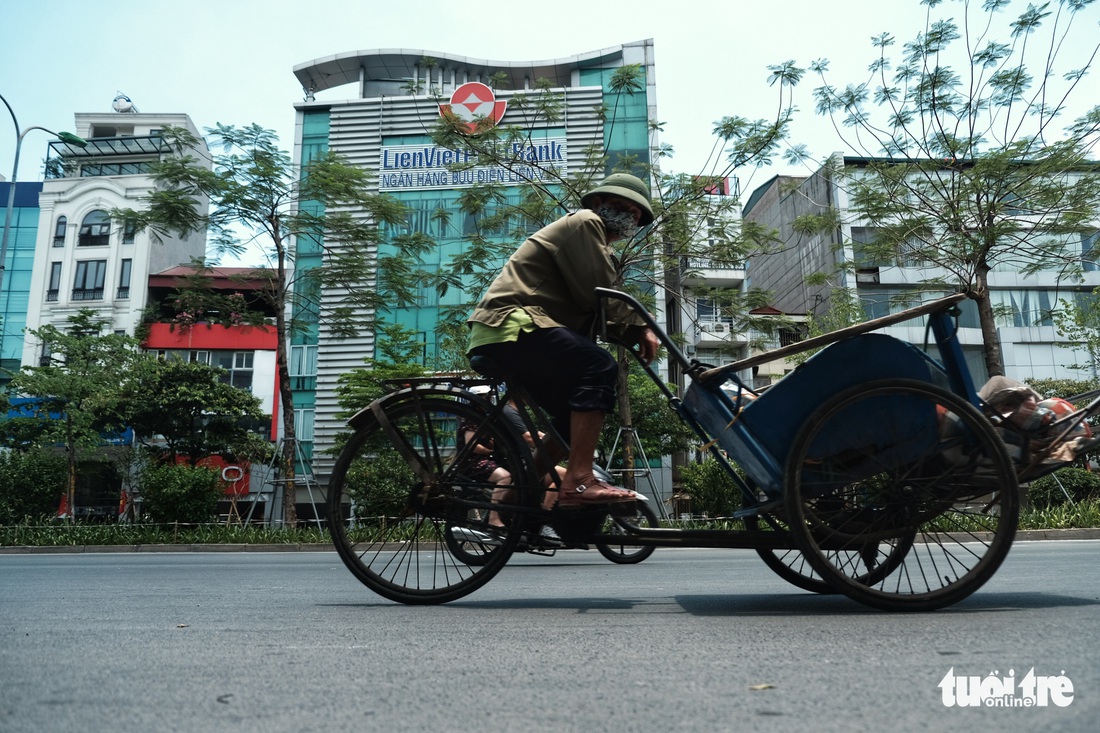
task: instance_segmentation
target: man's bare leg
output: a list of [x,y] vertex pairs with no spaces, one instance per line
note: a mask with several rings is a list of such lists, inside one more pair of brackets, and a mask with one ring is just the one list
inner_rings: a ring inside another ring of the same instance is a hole
[[594,457],[604,420],[604,413],[600,411],[572,411],[571,416],[571,434],[569,455],[560,495],[563,502],[576,504],[580,494],[585,493],[584,501],[599,502],[633,500],[634,494],[598,481],[593,472]]

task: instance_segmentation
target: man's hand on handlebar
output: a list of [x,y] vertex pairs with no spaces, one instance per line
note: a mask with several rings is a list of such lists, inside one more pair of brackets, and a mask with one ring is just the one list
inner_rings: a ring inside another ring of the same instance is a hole
[[636,348],[638,354],[642,361],[648,365],[656,358],[659,347],[659,342],[653,331],[649,327],[643,328],[631,329],[630,337],[632,342],[629,344],[631,348]]

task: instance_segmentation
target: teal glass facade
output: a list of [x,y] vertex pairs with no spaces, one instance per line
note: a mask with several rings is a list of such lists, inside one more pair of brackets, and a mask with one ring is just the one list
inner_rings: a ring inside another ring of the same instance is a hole
[[[0,290],[0,314],[2,333],[0,337],[0,384],[7,381],[6,372],[18,370],[21,362],[32,275],[40,212],[38,200],[43,184],[38,182],[16,183],[16,195],[5,260],[5,274]],[[11,183],[0,182],[0,205],[7,206]]]

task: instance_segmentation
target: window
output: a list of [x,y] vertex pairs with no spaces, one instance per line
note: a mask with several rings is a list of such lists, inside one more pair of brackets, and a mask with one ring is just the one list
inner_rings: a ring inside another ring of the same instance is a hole
[[302,408],[300,409],[295,409],[295,433],[298,440],[310,442],[314,440],[315,408]]
[[1100,267],[1100,237],[1100,232],[1095,230],[1081,234],[1081,258],[1084,271],[1097,271]]
[[1012,289],[1014,290],[994,290],[990,292],[990,300],[993,306],[997,325],[1001,327],[1016,327],[1049,326],[1053,323],[1051,316],[1052,310],[1057,304],[1057,292],[1053,291]]
[[217,351],[210,353],[210,364],[226,370],[227,374],[222,377],[221,381],[229,384],[240,389],[251,390],[253,373],[253,363],[254,351]]
[[67,229],[67,217],[61,215],[56,222],[53,240],[53,247],[63,247],[65,242],[65,237]]
[[80,261],[76,263],[76,271],[72,296],[72,300],[98,300],[104,298],[104,285],[107,260],[96,260],[94,261]]
[[79,231],[78,240],[78,246],[105,246],[109,245],[110,219],[103,210],[96,210],[85,216]]
[[315,376],[317,372],[317,345],[292,345],[291,348],[289,371],[291,376]]
[[785,328],[780,328],[778,332],[779,345],[782,347],[793,345],[806,339],[807,335],[807,326],[803,324],[798,324],[791,327]]
[[317,363],[317,345],[291,345],[290,350],[289,372],[291,379],[292,389],[299,390],[314,389],[316,385]]
[[131,279],[132,263],[132,259],[122,259],[119,276],[119,282],[116,298],[123,299],[129,298],[130,283]]
[[133,244],[135,239],[136,231],[136,225],[132,222],[125,222],[123,227],[122,244]]
[[706,322],[711,323],[715,322],[730,323],[734,322],[732,316],[725,314],[721,305],[714,300],[709,298],[696,298],[696,312],[698,322],[702,323]]
[[62,266],[62,262],[53,262],[50,266],[49,284],[46,296],[46,300],[50,302],[55,302],[59,300],[59,291],[61,282]]

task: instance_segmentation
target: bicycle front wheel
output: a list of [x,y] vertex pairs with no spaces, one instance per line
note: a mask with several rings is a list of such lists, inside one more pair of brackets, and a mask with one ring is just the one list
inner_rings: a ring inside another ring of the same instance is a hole
[[[469,594],[489,581],[506,563],[520,538],[526,508],[539,497],[521,487],[531,486],[523,454],[507,427],[487,421],[488,409],[461,391],[410,389],[385,397],[352,421],[357,427],[335,464],[329,486],[328,511],[330,532],[341,560],[360,581],[383,597],[405,604],[442,604]],[[456,448],[456,434],[462,421],[479,426],[475,443],[494,444],[493,460],[511,475],[511,484],[503,493],[497,484],[471,477],[464,454]],[[501,519],[490,524],[490,514]]]
[[[608,517],[604,525],[603,533],[609,535],[621,535],[625,538],[629,537],[632,528],[658,528],[660,524],[659,518],[645,501],[639,500],[636,504],[635,516],[626,517]],[[605,558],[616,564],[637,564],[648,558],[655,550],[655,546],[639,546],[605,541],[595,543],[596,548]]]

